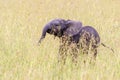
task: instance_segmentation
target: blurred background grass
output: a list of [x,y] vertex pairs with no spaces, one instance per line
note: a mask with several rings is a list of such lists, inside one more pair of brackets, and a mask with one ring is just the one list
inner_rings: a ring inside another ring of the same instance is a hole
[[[48,0],[18,0],[20,1],[14,0],[0,0],[0,80],[119,80],[120,78],[120,44],[119,42],[120,38],[120,9],[119,11],[120,5],[120,1],[118,0],[58,0],[54,1]],[[81,59],[80,57],[80,62],[77,67],[75,66],[68,60],[65,66],[60,66],[62,65],[57,64],[57,56],[59,45],[59,39],[52,36],[48,34],[40,46],[36,46],[42,32],[42,30],[45,24],[52,19],[56,19],[54,18],[59,18],[77,20],[81,21],[84,25],[89,25],[94,27],[99,33],[101,37],[101,41],[106,44],[110,46],[115,50],[114,54],[109,50],[101,46],[99,49],[96,63],[95,65],[83,64]]]

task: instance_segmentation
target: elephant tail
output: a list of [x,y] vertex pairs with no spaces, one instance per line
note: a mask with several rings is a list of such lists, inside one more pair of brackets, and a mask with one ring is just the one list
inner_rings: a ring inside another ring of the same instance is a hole
[[101,45],[109,49],[114,53],[114,51],[111,47],[107,46],[103,43],[101,43]]

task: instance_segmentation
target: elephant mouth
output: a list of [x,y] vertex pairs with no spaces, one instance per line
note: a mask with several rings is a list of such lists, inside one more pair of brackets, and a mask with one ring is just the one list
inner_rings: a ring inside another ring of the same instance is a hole
[[62,36],[62,32],[57,30],[58,29],[54,29],[51,34],[52,34],[56,37],[57,35],[57,37],[61,37]]

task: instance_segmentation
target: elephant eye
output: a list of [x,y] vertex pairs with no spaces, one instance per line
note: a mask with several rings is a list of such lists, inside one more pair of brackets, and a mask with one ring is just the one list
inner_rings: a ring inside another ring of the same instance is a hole
[[59,24],[55,24],[55,26],[59,26]]

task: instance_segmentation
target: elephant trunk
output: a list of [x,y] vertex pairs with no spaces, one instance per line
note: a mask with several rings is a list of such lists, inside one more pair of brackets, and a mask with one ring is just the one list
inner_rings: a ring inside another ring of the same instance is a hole
[[43,28],[42,34],[38,43],[41,43],[42,39],[44,39],[46,35],[46,33],[50,26],[49,25],[48,23],[46,26],[45,24],[44,30]]

